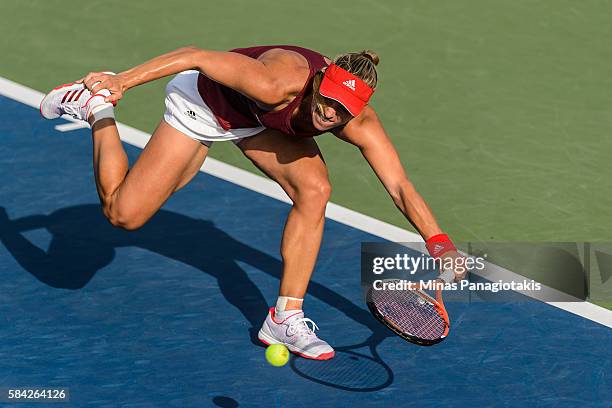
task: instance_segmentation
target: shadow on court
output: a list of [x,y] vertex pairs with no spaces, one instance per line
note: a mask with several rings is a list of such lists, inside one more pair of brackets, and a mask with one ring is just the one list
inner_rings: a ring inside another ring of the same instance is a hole
[[[279,279],[282,268],[281,261],[235,239],[218,228],[210,221],[194,218],[162,209],[141,229],[129,232],[112,227],[104,217],[98,205],[80,205],[60,209],[48,215],[36,215],[10,220],[4,208],[0,206],[0,239],[18,263],[40,281],[52,287],[65,289],[78,290],[86,286],[96,273],[113,261],[116,249],[122,247],[139,247],[192,266],[216,278],[220,291],[228,302],[238,309],[251,326],[249,330],[251,340],[255,345],[261,346],[256,336],[268,308],[268,304],[261,292],[237,262],[243,262]],[[370,330],[369,339],[359,346],[375,348],[383,340],[391,335],[373,319],[367,311],[359,307],[345,297],[313,280],[309,286],[309,293]],[[22,233],[38,229],[45,229],[53,236],[46,252],[27,239]],[[393,380],[393,374],[385,363],[379,359],[380,370],[385,377],[373,385],[368,383],[361,387],[370,391],[387,387]],[[351,354],[346,359],[340,348],[335,364],[341,365],[337,371],[345,371],[346,365],[358,363]],[[347,389],[344,383],[327,378],[324,384],[337,388]],[[319,382],[315,377],[301,376]],[[360,360],[359,365],[372,359]]]

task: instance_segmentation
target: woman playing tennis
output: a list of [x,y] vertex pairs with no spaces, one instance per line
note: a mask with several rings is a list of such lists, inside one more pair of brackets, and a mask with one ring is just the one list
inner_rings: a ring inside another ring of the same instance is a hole
[[[88,121],[92,128],[94,169],[97,189],[104,213],[112,225],[130,230],[137,229],[155,214],[169,197],[188,183],[202,166],[212,142],[231,140],[260,169],[283,188],[293,202],[282,236],[281,247],[283,270],[277,302],[269,311],[258,336],[266,344],[283,343],[294,353],[307,358],[323,360],[334,357],[334,349],[314,333],[318,327],[302,312],[302,303],[318,254],[323,232],[325,210],[331,191],[325,163],[313,137],[328,132],[358,148],[381,181],[398,208],[416,228],[426,241],[430,253],[435,257],[456,250],[447,235],[443,234],[426,203],[407,178],[396,151],[375,112],[368,102],[377,84],[376,66],[379,58],[371,51],[343,54],[331,60],[312,50],[294,46],[260,46],[223,52],[187,47],[160,56],[122,73],[91,73],[75,83],[60,86],[49,93],[41,103],[41,114],[50,120],[65,114]],[[167,84],[166,111],[150,140],[130,170],[114,119],[114,106],[128,89],[173,74],[179,74]]]

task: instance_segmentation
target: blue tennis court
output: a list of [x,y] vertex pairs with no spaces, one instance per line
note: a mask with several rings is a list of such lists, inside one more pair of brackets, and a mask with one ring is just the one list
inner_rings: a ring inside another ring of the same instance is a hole
[[[109,407],[310,407],[359,406],[482,407],[612,407],[611,329],[540,302],[502,303],[448,303],[453,327],[450,338],[435,347],[423,348],[398,339],[373,319],[364,304],[359,282],[360,242],[382,239],[328,219],[323,245],[306,301],[307,315],[319,324],[321,335],[339,350],[336,358],[328,362],[293,359],[286,367],[273,368],[264,361],[264,349],[255,339],[269,304],[275,301],[281,265],[278,243],[289,205],[201,172],[184,190],[176,194],[146,226],[132,233],[113,228],[102,215],[93,181],[90,138],[88,129],[60,132],[54,128],[65,121],[44,121],[35,109],[0,95],[0,387],[64,387],[70,390],[70,406]],[[133,163],[140,149],[127,145]],[[3,405],[23,408],[23,403]]]

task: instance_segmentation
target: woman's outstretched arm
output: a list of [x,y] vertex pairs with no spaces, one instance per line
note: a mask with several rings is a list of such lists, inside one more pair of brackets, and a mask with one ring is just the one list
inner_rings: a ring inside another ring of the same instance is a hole
[[287,95],[284,77],[287,73],[287,65],[277,58],[257,60],[238,53],[207,50],[194,47],[185,47],[154,58],[146,62],[116,75],[102,72],[93,72],[76,82],[83,82],[94,93],[101,89],[108,89],[112,94],[106,98],[107,102],[116,102],[123,97],[124,93],[131,88],[167,76],[188,70],[196,69],[213,80],[231,88],[254,100],[270,105],[281,103]]
[[442,232],[432,212],[422,197],[416,190],[408,178],[402,165],[396,150],[386,133],[380,121],[372,108],[366,107],[360,115],[352,120],[343,128],[335,132],[336,136],[358,147],[380,180],[398,208],[418,231],[425,240]]
[[[336,136],[358,147],[380,180],[398,208],[417,230],[426,242],[428,250],[433,257],[441,257],[455,259],[461,257],[446,234],[443,234],[431,210],[423,198],[416,190],[407,177],[396,150],[373,109],[367,106],[359,116],[351,120],[342,128],[334,132]],[[465,275],[465,270],[454,269],[455,279],[462,279]],[[438,247],[438,243],[443,244]]]

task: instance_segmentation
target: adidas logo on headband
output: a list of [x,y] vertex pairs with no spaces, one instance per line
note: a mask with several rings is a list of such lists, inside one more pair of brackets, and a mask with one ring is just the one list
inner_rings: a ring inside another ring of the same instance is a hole
[[367,104],[374,90],[370,87],[364,81],[353,74],[334,64],[330,64],[326,69],[318,91],[323,96],[335,100],[344,106],[352,116],[358,116],[359,114]]
[[354,79],[352,80],[347,80],[343,82],[343,86],[344,85],[351,89],[351,90],[355,91],[355,81]]

